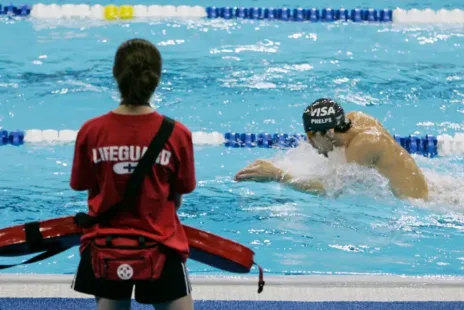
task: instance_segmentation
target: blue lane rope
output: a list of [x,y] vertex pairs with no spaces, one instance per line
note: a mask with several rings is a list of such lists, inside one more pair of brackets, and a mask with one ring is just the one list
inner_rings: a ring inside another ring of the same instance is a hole
[[206,7],[207,17],[211,19],[216,18],[230,19],[234,18],[249,19],[262,19],[290,21],[331,22],[335,21],[372,22],[392,22],[393,12],[391,9],[362,9],[358,8],[349,10],[347,9],[336,9],[326,8],[322,9],[312,8],[308,9],[300,8],[291,9],[287,8],[268,8],[220,7]]
[[24,131],[13,131],[9,132],[6,130],[0,130],[0,146],[8,145],[8,144],[16,146],[23,145],[24,143],[24,135],[25,137]]
[[464,23],[464,11],[460,9],[445,9],[433,10],[429,8],[422,10],[415,9],[405,10],[399,8],[393,9],[355,8],[351,9],[315,8],[293,8],[281,7],[277,8],[213,6],[207,7],[182,5],[178,6],[168,5],[123,5],[117,6],[113,4],[104,5],[94,4],[55,4],[47,5],[39,4],[15,6],[11,4],[4,6],[0,5],[0,14],[12,19],[16,16],[40,19],[79,18],[86,18],[111,21],[116,20],[130,20],[140,18],[189,18],[258,20],[273,20],[293,22],[335,22],[340,21],[345,22],[350,21],[356,23],[445,23],[460,24]]
[[[372,9],[374,8],[362,9],[358,8],[352,9],[336,9],[326,8],[322,9],[314,8],[307,9],[301,8],[264,8],[252,7],[248,8],[244,7],[217,7],[214,6],[206,8],[207,19],[230,19],[234,18],[258,20],[263,19],[271,20],[294,21],[327,22],[342,21],[365,22],[392,22],[393,18],[393,10],[389,9]],[[0,14],[12,16],[21,16],[25,17],[30,15],[32,7],[28,5],[15,6],[11,4],[4,6],[0,5]]]
[[[300,141],[306,141],[307,139],[306,135],[300,134],[258,133],[260,134],[250,133],[236,133],[228,132],[224,134],[225,142],[225,146],[234,148],[247,147],[251,148],[255,147],[264,148],[293,148],[299,145]],[[413,135],[402,137],[398,135],[394,135],[395,140],[407,151],[412,154],[419,154],[428,157],[436,157],[438,154],[438,140],[435,136],[429,135],[421,137]]]
[[0,15],[6,15],[21,16],[26,17],[24,16],[29,16],[31,12],[31,6],[27,5],[24,5],[17,7],[11,4],[2,7],[2,5],[0,5]]
[[[303,134],[273,133],[243,133],[225,132],[223,146],[234,148],[252,148],[256,147],[261,148],[292,148],[296,147],[303,141],[307,140],[307,136]],[[429,157],[434,157],[438,155],[438,138],[432,135],[426,135],[422,137],[411,135],[404,137],[398,135],[394,135],[395,140],[407,151],[412,154],[420,154]],[[19,146],[25,144],[25,131],[18,130],[14,131],[9,131],[1,129],[0,132],[0,145],[10,145]]]

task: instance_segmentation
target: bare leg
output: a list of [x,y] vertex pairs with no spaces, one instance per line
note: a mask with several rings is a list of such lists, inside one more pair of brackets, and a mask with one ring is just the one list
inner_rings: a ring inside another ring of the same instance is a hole
[[131,308],[131,301],[130,299],[126,300],[115,300],[104,298],[96,297],[97,306],[97,310],[130,310]]
[[167,303],[159,304],[153,304],[154,308],[157,310],[194,310],[192,298],[191,294],[183,297],[173,301]]

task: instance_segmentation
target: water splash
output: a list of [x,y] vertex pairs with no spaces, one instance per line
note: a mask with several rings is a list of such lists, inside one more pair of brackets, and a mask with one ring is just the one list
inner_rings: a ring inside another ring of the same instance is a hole
[[[436,209],[449,210],[464,211],[464,194],[462,190],[464,187],[464,179],[455,175],[447,175],[434,171],[428,169],[424,169],[424,173],[428,181],[431,201],[425,204],[427,207]],[[463,169],[462,165],[455,165],[456,167],[455,173],[460,171],[461,176]]]
[[[303,144],[296,148],[280,152],[274,157],[273,162],[279,167],[296,178],[304,180],[320,180],[327,191],[328,196],[365,195],[380,200],[395,198],[391,192],[388,180],[374,169],[346,162],[343,149],[337,149],[329,154],[328,158],[321,156],[308,144]],[[430,201],[417,200],[411,199],[406,201],[414,206],[452,211],[464,210],[464,194],[462,190],[464,186],[464,165],[458,163],[454,163],[449,159],[432,159],[416,156],[415,160],[422,169],[429,184],[430,196]],[[427,167],[433,165],[433,170]]]
[[[369,168],[360,166],[356,164],[348,164],[345,159],[345,155],[344,150],[339,148],[329,153],[328,158],[321,156],[308,144],[304,144],[296,148],[285,152],[279,153],[274,159],[274,163],[282,169],[299,179],[304,180],[319,180],[323,185],[329,197],[352,194],[363,195],[367,195],[375,197],[386,196],[391,196],[388,186],[388,180],[374,170]],[[374,189],[371,184],[377,184]]]

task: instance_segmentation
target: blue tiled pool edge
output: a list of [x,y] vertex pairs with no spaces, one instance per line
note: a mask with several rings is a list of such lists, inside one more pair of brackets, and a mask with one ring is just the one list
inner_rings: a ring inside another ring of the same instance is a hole
[[[247,310],[255,310],[259,309],[274,310],[280,309],[285,310],[321,309],[328,310],[351,309],[383,309],[387,310],[404,309],[412,310],[445,309],[464,309],[464,302],[303,302],[281,301],[227,301],[205,300],[195,301],[195,310],[230,310],[234,309]],[[79,309],[91,309],[95,307],[95,300],[88,298],[0,298],[0,310],[19,310],[30,309],[39,310],[58,309],[62,310]],[[137,304],[133,301],[132,309],[152,309],[150,306]]]

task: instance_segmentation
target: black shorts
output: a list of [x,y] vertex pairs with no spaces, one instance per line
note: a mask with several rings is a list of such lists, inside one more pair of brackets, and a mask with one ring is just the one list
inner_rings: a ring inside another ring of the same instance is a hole
[[82,253],[80,262],[72,286],[74,290],[81,293],[93,295],[98,297],[116,300],[131,299],[134,285],[135,287],[135,300],[140,303],[145,304],[153,304],[169,302],[181,298],[190,294],[192,289],[190,283],[185,264],[177,253],[171,251],[168,255],[160,278],[154,281],[113,281],[95,278],[92,267],[90,253],[88,248]]

